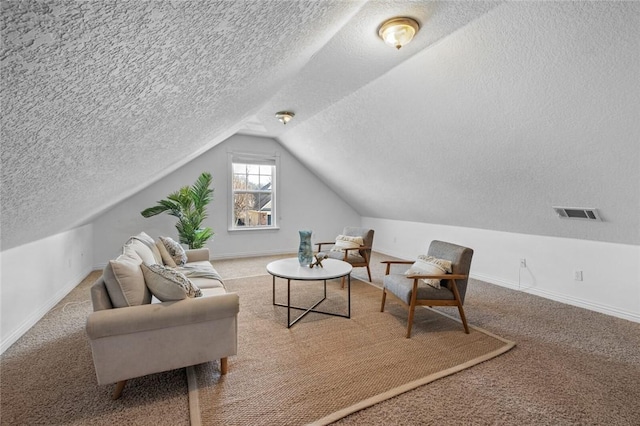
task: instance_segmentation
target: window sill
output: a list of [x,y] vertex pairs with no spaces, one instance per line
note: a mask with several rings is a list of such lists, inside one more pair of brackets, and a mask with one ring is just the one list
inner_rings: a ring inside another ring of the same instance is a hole
[[232,228],[228,228],[228,232],[231,233],[241,232],[262,231],[278,231],[280,228],[277,226],[273,227],[254,227]]

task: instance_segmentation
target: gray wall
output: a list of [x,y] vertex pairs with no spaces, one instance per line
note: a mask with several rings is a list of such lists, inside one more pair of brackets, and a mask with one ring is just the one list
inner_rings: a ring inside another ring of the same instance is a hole
[[[236,135],[219,144],[196,159],[140,192],[115,206],[94,221],[94,266],[103,266],[110,259],[118,255],[122,245],[129,236],[143,231],[155,238],[161,235],[176,239],[175,218],[165,214],[146,219],[139,212],[184,185],[191,185],[201,172],[210,171],[213,176],[214,198],[208,209],[209,217],[204,223],[215,231],[214,238],[208,243],[212,259],[295,252],[299,243],[298,229],[310,229],[314,231],[313,241],[333,240],[345,225],[360,225],[360,216],[320,180],[303,166],[274,139]],[[266,153],[279,153],[280,157],[278,204],[278,230],[242,231],[229,232],[227,228],[228,210],[228,196],[227,151]]]

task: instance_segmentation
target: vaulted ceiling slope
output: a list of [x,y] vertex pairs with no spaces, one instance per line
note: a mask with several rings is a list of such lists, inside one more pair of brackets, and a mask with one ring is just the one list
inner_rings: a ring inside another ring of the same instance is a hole
[[[640,244],[640,80],[640,2],[556,2],[308,1],[224,1],[84,2],[11,0],[2,2],[2,131],[1,246],[5,250],[79,225],[150,184],[236,132],[275,137],[364,216],[623,243]],[[382,20],[399,15],[415,16],[423,25],[415,41],[398,52],[386,46],[375,35]],[[598,207],[605,221],[596,223],[556,219],[552,205]],[[284,128],[272,116],[279,109],[294,109],[296,118]]]

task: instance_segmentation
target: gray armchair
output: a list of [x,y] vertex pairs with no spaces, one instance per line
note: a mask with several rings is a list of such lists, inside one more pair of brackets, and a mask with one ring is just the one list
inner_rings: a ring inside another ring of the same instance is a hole
[[[391,273],[391,266],[395,264],[406,265],[412,265],[414,261],[383,261],[386,265],[386,272],[383,281],[381,312],[384,311],[386,296],[389,292],[408,307],[409,311],[406,337],[410,339],[415,307],[420,305],[427,306],[457,306],[466,334],[469,330],[463,308],[466,292],[473,251],[472,249],[450,243],[434,240],[430,246],[427,254],[436,258],[451,261],[451,273],[444,274],[416,275],[406,275],[402,273]],[[441,279],[441,288],[437,289],[422,282],[423,279]]]
[[[350,263],[354,267],[366,267],[368,275],[369,281],[372,281],[369,263],[372,249],[374,234],[374,230],[366,228],[354,227],[345,227],[343,230],[342,235],[353,237],[362,237],[364,244],[358,248],[348,248],[343,251],[325,251],[329,258],[341,260]],[[327,242],[316,243],[319,252],[323,251],[322,248],[323,245],[334,245],[335,241]],[[344,287],[344,276],[342,279],[342,287]]]

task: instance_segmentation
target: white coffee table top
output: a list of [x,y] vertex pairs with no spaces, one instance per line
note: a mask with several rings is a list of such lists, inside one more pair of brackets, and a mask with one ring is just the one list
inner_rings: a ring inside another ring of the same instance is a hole
[[297,258],[288,258],[272,262],[267,265],[267,270],[271,275],[282,278],[297,280],[325,280],[343,277],[349,274],[352,270],[352,266],[348,263],[340,260],[332,259],[326,259],[322,261],[323,267],[318,267],[310,268],[307,266],[300,266]]

